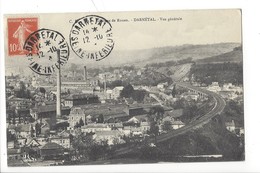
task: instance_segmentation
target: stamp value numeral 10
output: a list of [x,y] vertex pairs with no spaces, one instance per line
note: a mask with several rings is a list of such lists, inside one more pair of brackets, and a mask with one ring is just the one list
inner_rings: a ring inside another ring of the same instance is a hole
[[10,52],[15,52],[19,50],[19,45],[17,44],[13,44],[15,43],[9,45],[10,49]]

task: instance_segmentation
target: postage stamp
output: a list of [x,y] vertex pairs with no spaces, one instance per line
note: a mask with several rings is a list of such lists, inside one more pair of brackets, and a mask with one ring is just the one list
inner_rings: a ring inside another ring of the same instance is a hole
[[[59,68],[59,64],[63,65],[68,61],[69,57],[69,48],[68,44],[65,40],[64,36],[60,33],[56,31],[48,29],[41,29],[36,31],[29,35],[27,39],[25,41],[24,46],[23,48],[29,61],[30,61],[29,68],[38,74],[43,75],[50,75],[55,72],[55,68]],[[36,52],[36,55],[33,53]],[[59,56],[58,54],[59,51]]]
[[9,18],[8,20],[7,18],[8,36],[8,52],[9,56],[21,55],[25,55],[25,51],[23,50],[23,46],[27,37],[33,32],[37,30],[38,28],[38,18]]
[[72,49],[75,53],[77,55],[81,58],[93,59],[97,61],[99,61],[103,59],[108,56],[111,52],[114,46],[113,36],[112,31],[112,27],[110,23],[104,18],[96,15],[89,15],[76,20],[71,29],[70,34],[70,44]]

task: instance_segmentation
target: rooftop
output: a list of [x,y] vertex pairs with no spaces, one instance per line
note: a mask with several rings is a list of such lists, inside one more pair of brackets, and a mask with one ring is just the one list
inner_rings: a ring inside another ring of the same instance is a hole
[[67,100],[71,100],[82,99],[91,98],[98,97],[92,94],[72,94],[70,95],[64,99]]
[[168,115],[175,118],[181,117],[183,114],[183,109],[174,109],[172,110],[167,112]]
[[45,150],[50,149],[48,150],[53,149],[64,149],[62,146],[56,143],[48,143],[44,145],[41,149],[47,149]]
[[174,121],[173,120],[172,125],[186,125],[181,121]]
[[10,155],[17,154],[21,154],[21,149],[12,149],[8,148],[7,150],[7,154]]
[[113,89],[122,90],[123,90],[124,87],[122,86],[118,86]]
[[11,129],[16,129],[16,128],[20,130],[18,131],[25,132],[29,132],[31,129],[31,125],[29,124],[24,124],[20,125],[16,125],[18,126],[14,125],[8,125],[8,128]]
[[[52,112],[56,111],[56,104],[52,105],[39,106],[32,108],[32,111],[40,113],[48,112]],[[63,107],[65,106],[61,107],[62,110],[70,110],[70,107]]]
[[230,121],[232,122],[226,122],[225,125],[228,126],[235,126],[235,125],[234,121]]
[[108,128],[108,125],[100,123],[96,123],[98,124],[89,124],[81,127],[81,129],[94,128]]
[[98,131],[94,133],[98,136],[96,137],[101,136],[116,136],[114,137],[122,135],[123,133],[117,130],[113,130],[111,131]]

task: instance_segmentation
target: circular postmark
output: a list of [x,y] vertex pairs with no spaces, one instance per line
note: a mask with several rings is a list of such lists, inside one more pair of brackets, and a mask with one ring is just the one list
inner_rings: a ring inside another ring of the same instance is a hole
[[62,34],[56,31],[48,29],[40,29],[30,34],[25,41],[23,49],[26,51],[26,55],[30,63],[29,68],[36,73],[42,75],[50,75],[56,71],[56,69],[65,64],[66,64],[69,58],[69,48],[68,44]]
[[92,59],[98,61],[99,61],[107,57],[111,52],[114,47],[114,43],[113,39],[112,28],[111,24],[104,18],[96,15],[89,15],[76,20],[72,26],[70,33],[70,44],[72,49],[75,53],[78,56],[83,59],[87,58],[88,59]]

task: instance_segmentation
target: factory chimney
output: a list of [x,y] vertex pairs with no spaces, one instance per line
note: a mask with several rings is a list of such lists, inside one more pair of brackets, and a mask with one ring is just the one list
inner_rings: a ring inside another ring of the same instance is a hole
[[104,94],[106,100],[106,73],[104,76]]
[[84,79],[86,82],[87,78],[87,74],[88,76],[86,66],[84,66]]
[[60,51],[61,50],[57,49],[58,66],[57,73],[57,87],[56,102],[56,117],[60,117],[61,115],[61,76],[60,61]]

